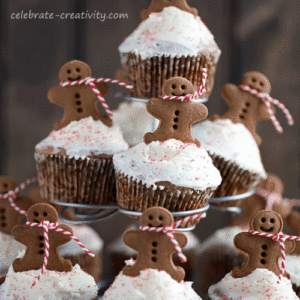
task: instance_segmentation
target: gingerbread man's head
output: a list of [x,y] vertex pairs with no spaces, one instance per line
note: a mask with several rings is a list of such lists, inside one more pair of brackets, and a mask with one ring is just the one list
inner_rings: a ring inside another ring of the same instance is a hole
[[27,221],[30,222],[39,223],[43,220],[47,220],[51,223],[56,223],[58,220],[58,214],[55,208],[49,204],[45,203],[40,203],[32,206],[30,208],[27,212]]
[[169,211],[162,207],[153,207],[145,210],[141,216],[139,220],[141,226],[157,227],[170,226],[173,224],[174,220],[172,215]]
[[17,183],[11,178],[7,176],[0,176],[0,194],[5,194],[11,190],[13,190],[17,187]]
[[249,87],[258,91],[262,93],[268,93],[268,95],[271,91],[271,86],[270,82],[266,76],[260,72],[252,71],[253,72],[246,73],[242,78],[240,82],[241,85],[249,86]]
[[257,213],[253,218],[250,224],[250,229],[271,234],[275,234],[282,231],[283,227],[283,223],[282,219],[279,214],[276,213],[276,212],[264,210]]
[[277,193],[281,195],[283,194],[284,189],[284,185],[282,181],[279,177],[274,174],[268,173],[267,179],[261,181],[258,185],[259,188],[264,189],[272,193]]
[[164,84],[163,83],[162,91],[163,95],[170,96],[185,96],[189,94],[193,94],[195,91],[195,89],[192,83],[188,80],[184,78],[180,77],[173,77],[167,80],[166,80]]
[[85,63],[81,61],[75,60],[74,60],[64,64],[61,68],[59,72],[59,77],[61,82],[75,81],[83,79],[92,75],[90,67]]
[[141,16],[142,20],[143,20],[147,19],[152,12],[160,12],[166,7],[173,6],[183,11],[189,12],[195,16],[199,15],[198,14],[198,10],[196,8],[192,8],[187,4],[186,0],[152,0],[151,4],[148,9],[144,10],[141,12]]

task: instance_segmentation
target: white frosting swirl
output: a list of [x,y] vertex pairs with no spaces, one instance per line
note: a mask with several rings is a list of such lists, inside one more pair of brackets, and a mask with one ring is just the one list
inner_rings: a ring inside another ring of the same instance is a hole
[[98,289],[92,276],[86,273],[80,269],[79,264],[73,267],[71,272],[46,271],[41,277],[40,281],[33,287],[32,286],[35,279],[39,274],[41,270],[33,270],[25,272],[14,272],[13,267],[10,267],[4,283],[0,287],[0,300],[14,300],[18,299],[43,300],[75,300],[79,299],[92,300],[96,298],[97,296]]
[[221,52],[214,40],[214,37],[203,22],[199,16],[195,17],[190,13],[181,10],[175,7],[169,6],[171,7],[165,7],[160,13],[153,13],[145,20],[138,27],[129,37],[127,37],[119,47],[119,51],[122,53],[134,53],[141,56],[142,60],[150,57],[162,55],[174,57],[177,56],[197,56],[198,53],[215,55],[215,61],[217,62]]
[[65,127],[57,131],[52,131],[49,136],[36,145],[35,149],[46,149],[53,146],[53,154],[59,153],[61,149],[65,149],[68,156],[82,156],[106,154],[111,155],[128,149],[128,144],[123,140],[122,134],[118,125],[108,127],[99,120],[95,121],[91,116],[80,120],[72,122]]
[[263,300],[267,299],[278,300],[295,300],[299,299],[296,295],[292,288],[291,282],[285,277],[278,283],[278,277],[272,272],[266,269],[258,268],[249,275],[241,278],[233,278],[230,272],[218,283],[210,287],[208,291],[208,294],[211,300],[222,300],[226,299],[237,300]]
[[[103,300],[114,300],[118,299],[127,300],[162,300],[160,299],[169,300],[201,300],[200,296],[195,293],[191,286],[193,282],[186,282],[182,281],[179,283],[173,279],[166,272],[153,269],[146,269],[141,271],[139,276],[135,277],[131,276],[125,276],[121,271],[113,283],[103,296]],[[132,264],[132,261],[127,261],[126,264]]]
[[161,181],[168,181],[172,184],[181,187],[193,188],[197,190],[204,190],[209,187],[216,188],[221,182],[221,177],[219,172],[214,166],[211,159],[206,151],[203,147],[198,147],[194,144],[184,143],[175,139],[171,139],[163,142],[152,142],[148,144],[142,143],[124,152],[115,155],[113,159],[116,172],[124,173],[135,180],[140,181],[148,187],[152,186],[155,190],[157,187],[156,182]]
[[199,140],[204,148],[211,154],[219,155],[229,161],[236,163],[241,168],[259,175],[266,180],[267,176],[261,160],[259,149],[253,137],[247,128],[242,124],[236,124],[228,119],[218,119],[220,120],[212,121],[206,120],[193,126],[192,131],[193,137]]
[[290,274],[291,278],[292,279],[290,279],[292,283],[298,285],[296,286],[300,286],[300,255],[287,255],[286,258],[286,271]]

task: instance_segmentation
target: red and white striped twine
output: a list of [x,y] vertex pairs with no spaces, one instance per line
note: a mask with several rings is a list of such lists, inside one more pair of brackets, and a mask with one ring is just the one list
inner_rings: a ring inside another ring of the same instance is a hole
[[300,240],[300,237],[296,236],[291,236],[285,235],[281,232],[280,232],[276,234],[268,234],[268,233],[251,230],[248,231],[251,233],[251,234],[261,236],[268,237],[272,238],[274,242],[278,241],[280,244],[280,245],[282,260],[280,268],[279,282],[281,280],[284,275],[286,266],[285,261],[286,261],[285,248],[284,242],[287,240],[291,240],[298,241]]
[[90,86],[105,109],[107,113],[110,117],[112,117],[112,113],[104,98],[102,96],[95,84],[101,82],[117,84],[131,90],[133,89],[133,86],[115,79],[105,78],[94,78],[88,77],[86,78],[81,80],[66,82],[62,82],[59,84],[63,87],[78,85],[82,85],[82,84]]
[[0,194],[0,200],[2,200],[7,199],[12,207],[18,212],[23,215],[27,215],[27,212],[23,210],[16,205],[14,201],[18,196],[18,193],[26,187],[31,184],[37,182],[37,177],[36,177],[29,179],[24,182],[15,188],[15,190],[12,190],[8,192],[5,194]]
[[154,227],[146,226],[142,226],[139,228],[141,231],[158,232],[162,232],[166,234],[169,238],[173,244],[179,257],[182,262],[186,262],[187,260],[186,256],[183,253],[181,248],[178,243],[173,234],[176,228],[180,226],[189,221],[195,220],[200,218],[204,218],[206,217],[206,213],[200,213],[202,214],[198,214],[186,217],[176,222],[174,222],[172,226]]
[[26,222],[26,225],[34,227],[43,227],[44,232],[45,248],[45,254],[42,268],[40,273],[34,282],[32,286],[33,287],[37,283],[38,283],[41,277],[45,272],[47,267],[49,256],[49,250],[50,246],[49,239],[48,231],[51,230],[57,231],[70,237],[75,241],[76,241],[81,248],[89,255],[93,257],[95,256],[95,254],[88,250],[80,241],[80,240],[71,233],[63,229],[58,227],[58,223],[50,223],[50,222],[46,220],[42,220],[40,223]]
[[271,104],[273,104],[277,106],[282,110],[286,117],[289,125],[293,125],[294,123],[293,117],[291,115],[289,111],[285,106],[285,105],[278,100],[273,98],[268,94],[264,93],[261,93],[256,90],[244,85],[240,85],[241,89],[250,93],[256,96],[262,100],[265,104],[267,107],[268,112],[275,127],[278,132],[282,134],[283,130],[277,119],[274,114],[271,108]]
[[266,209],[267,210],[272,210],[273,205],[276,204],[283,204],[284,206],[299,207],[300,205],[300,199],[294,199],[284,198],[278,193],[270,192],[264,189],[256,188],[256,194],[266,199],[267,204]]
[[199,98],[206,90],[207,73],[207,69],[205,68],[204,68],[201,70],[202,74],[202,79],[200,87],[194,94],[189,94],[185,96],[162,96],[162,99],[169,100],[180,100],[183,102],[187,102],[192,101],[195,99]]

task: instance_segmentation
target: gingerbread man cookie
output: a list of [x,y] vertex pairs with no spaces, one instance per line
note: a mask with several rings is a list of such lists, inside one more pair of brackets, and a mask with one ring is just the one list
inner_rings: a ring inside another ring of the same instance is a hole
[[[244,210],[244,214],[239,218],[234,219],[232,222],[232,226],[248,226],[252,219],[255,214],[262,210],[266,209],[267,203],[266,199],[261,196],[256,194],[242,201],[242,205],[241,206]],[[282,181],[279,177],[274,174],[268,173],[267,179],[263,180],[259,183],[257,187],[261,189],[264,189],[271,193],[276,193],[282,196],[284,189],[284,185]],[[280,202],[278,203],[274,202],[272,208],[272,210],[278,213],[283,218],[287,217],[291,211],[291,206],[286,204],[285,202]]]
[[[164,141],[170,139],[176,139],[186,143],[194,143],[200,147],[200,142],[192,137],[191,128],[194,123],[204,120],[207,116],[208,112],[207,108],[203,104],[192,102],[183,102],[180,100],[167,100],[155,98],[149,100],[146,107],[148,112],[160,121],[158,127],[154,133],[147,133],[144,137],[145,143],[150,143],[153,141]],[[164,95],[171,96],[183,96],[194,93],[195,89],[191,82],[184,78],[178,77],[173,77],[165,82],[162,89]]]
[[[234,268],[232,272],[232,277],[237,278],[245,277],[253,272],[256,268],[264,268],[274,272],[278,277],[280,274],[279,260],[281,257],[281,250],[279,241],[274,241],[269,237],[254,235],[248,232],[244,232],[236,235],[234,239],[234,244],[237,250],[248,257],[246,258],[242,266]],[[282,231],[283,227],[283,222],[279,214],[272,211],[268,211],[264,210],[257,213],[252,220],[250,224],[250,229],[252,230],[270,234],[275,234]],[[286,254],[291,253],[295,247],[295,241],[289,240],[285,242]],[[286,271],[284,275],[289,279],[289,275]]]
[[148,9],[144,10],[141,12],[141,16],[142,20],[143,20],[147,19],[152,12],[160,12],[166,7],[172,6],[176,7],[181,10],[184,11],[188,12],[196,16],[198,15],[198,11],[196,8],[192,8],[187,4],[186,0],[152,0],[151,4]]
[[[179,282],[184,279],[185,271],[180,267],[176,267],[173,262],[172,257],[173,253],[176,251],[174,245],[165,233],[161,232],[154,232],[142,231],[135,229],[130,229],[123,234],[123,241],[125,244],[138,252],[137,259],[134,265],[128,266],[130,265],[125,266],[122,271],[124,275],[133,276],[138,276],[142,270],[149,268],[161,270],[166,272],[175,280]],[[145,210],[140,218],[140,225],[143,226],[159,227],[166,226],[171,226],[174,222],[173,217],[169,211],[161,207],[153,207]],[[187,238],[185,234],[180,232],[174,232],[173,234],[182,249],[187,243]]]
[[[2,199],[4,200],[0,200],[0,231],[5,233],[10,234],[14,226],[22,224],[22,219],[23,221],[24,216],[15,210],[10,204],[7,199]],[[13,190],[17,187],[17,183],[11,178],[7,176],[0,176],[0,194],[5,194],[12,190]],[[19,196],[14,200],[15,204],[23,210],[27,211],[34,203],[31,199],[27,197],[23,197]]]
[[[78,121],[81,119],[86,118],[91,116],[94,120],[101,120],[106,126],[111,127],[112,125],[112,119],[108,116],[103,116],[97,108],[98,98],[89,85],[75,85],[73,86],[68,86],[64,87],[60,86],[56,86],[50,89],[48,93],[48,98],[51,103],[64,107],[64,115],[62,120],[58,120],[54,125],[54,130],[58,130],[66,126],[73,121]],[[73,60],[63,65],[59,72],[59,77],[62,82],[70,82],[80,80],[91,76],[91,69],[87,64],[81,61]],[[109,90],[107,83],[94,83],[104,98]]]
[[[26,250],[24,256],[21,258],[17,258],[13,263],[13,268],[15,272],[19,272],[33,270],[38,270],[42,268],[45,254],[45,246],[44,231],[42,227],[33,227],[26,225],[18,225],[12,230],[12,234],[15,239],[26,246]],[[68,271],[72,271],[72,264],[70,260],[63,259],[59,253],[58,247],[70,241],[70,237],[54,230],[48,230],[48,237],[50,246],[49,251],[49,257],[47,267],[48,270],[55,270],[59,272]],[[36,223],[40,223],[42,220],[46,220],[52,223],[56,223],[58,220],[58,214],[54,207],[49,204],[43,203],[32,205],[32,207],[27,211],[27,221]],[[72,229],[68,226],[63,224],[58,226],[60,228],[72,233]]]
[[[292,231],[294,235],[299,236],[300,236],[300,213],[295,211],[291,211],[289,215],[287,216],[286,221],[288,226]],[[300,254],[300,242],[296,240],[296,244],[293,254]]]
[[[262,141],[260,136],[256,132],[257,122],[261,120],[268,120],[271,118],[268,112],[267,107],[262,100],[246,91],[244,91],[237,86],[232,84],[226,84],[221,91],[221,95],[230,108],[221,116],[215,114],[211,116],[211,120],[213,121],[217,119],[230,119],[234,123],[241,123],[245,125],[253,136],[259,147]],[[240,82],[241,85],[245,85],[262,93],[270,93],[271,89],[271,85],[267,77],[261,73],[257,72],[249,72],[243,76]],[[273,105],[272,109],[275,114],[275,112]]]

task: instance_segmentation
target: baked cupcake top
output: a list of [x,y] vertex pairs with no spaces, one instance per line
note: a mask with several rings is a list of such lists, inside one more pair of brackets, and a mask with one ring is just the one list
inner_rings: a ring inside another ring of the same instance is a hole
[[104,125],[100,120],[96,121],[91,117],[87,117],[78,121],[73,121],[65,127],[59,130],[51,132],[49,136],[44,139],[35,146],[36,151],[45,154],[52,154],[74,156],[83,156],[81,157],[91,156],[91,157],[104,154],[111,155],[128,149],[128,145],[123,138],[119,126],[115,125],[111,127]]
[[146,111],[146,106],[144,103],[136,102],[129,102],[127,101],[120,104],[117,110],[113,111],[113,120],[114,124],[119,125],[123,135],[123,137],[127,143],[131,146],[135,146],[139,143],[143,142],[144,136],[147,132],[152,132],[152,127],[153,119],[151,115]]
[[258,268],[249,275],[245,277],[239,278],[233,278],[230,271],[220,282],[210,287],[208,291],[208,294],[211,300],[222,300],[226,299],[239,300],[243,299],[252,300],[278,299],[285,300],[299,299],[294,292],[292,288],[291,282],[284,277],[278,284],[278,277],[272,272],[266,269]]
[[191,188],[198,190],[204,190],[207,188],[216,188],[221,182],[221,177],[219,172],[214,166],[211,159],[206,151],[203,147],[198,147],[194,144],[182,142],[174,139],[170,139],[163,142],[156,141],[148,144],[142,143],[124,152],[115,155],[113,159],[116,171],[122,174],[127,175],[135,180],[140,181],[148,187],[152,186],[155,189],[160,186],[164,188],[164,184],[158,184],[161,182],[167,182],[178,187]]
[[228,119],[218,119],[220,120],[212,121],[206,120],[193,126],[192,131],[193,137],[198,139],[203,147],[211,154],[221,156],[227,160],[237,164],[241,168],[254,173],[265,179],[267,175],[264,169],[261,159],[259,149],[253,137],[249,131],[244,125],[239,123],[237,125]]
[[214,37],[203,22],[199,16],[195,16],[188,12],[183,11],[175,7],[172,6],[166,7],[159,13],[151,13],[147,19],[143,21],[133,33],[123,41],[118,50],[122,53],[134,53],[144,59],[155,56],[169,56],[173,57],[178,56],[197,56],[199,53],[204,54],[211,54],[215,55],[216,62],[218,60],[221,52],[214,40]]
[[[32,286],[35,279],[39,274],[40,270],[34,270],[23,272],[15,272],[12,266],[10,266],[9,270],[4,283],[0,287],[0,299],[12,300],[19,299],[28,299],[32,300],[49,299],[73,300],[78,299],[92,300],[97,297],[98,289],[92,276],[81,270],[79,264],[73,267],[72,272],[59,272],[46,270],[41,278],[39,283],[33,287]],[[21,253],[18,257],[22,257]]]
[[[146,269],[141,271],[139,276],[134,277],[125,275],[121,272],[110,287],[105,293],[103,297],[104,300],[113,300],[117,299],[128,300],[138,300],[142,299],[147,300],[157,300],[161,299],[168,300],[200,300],[201,298],[194,291],[191,286],[193,282],[186,282],[182,281],[179,283],[164,271],[160,271],[155,269]],[[133,260],[128,260],[126,264],[133,264]]]

